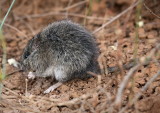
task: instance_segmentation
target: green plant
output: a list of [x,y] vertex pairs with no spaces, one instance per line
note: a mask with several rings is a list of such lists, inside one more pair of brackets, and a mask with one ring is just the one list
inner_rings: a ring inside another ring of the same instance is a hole
[[8,9],[8,10],[1,23],[0,24],[0,41],[2,49],[3,54],[2,57],[2,67],[0,67],[0,93],[1,95],[3,85],[2,83],[2,79],[3,81],[6,75],[6,60],[7,54],[6,47],[6,43],[5,39],[3,35],[3,28],[2,30],[5,21],[7,17],[9,14],[9,13],[11,10],[16,0],[13,0],[9,8]]
[[[138,31],[141,26],[140,23],[142,22],[141,19],[142,19],[141,14],[143,2],[142,0],[136,7],[135,23],[135,32],[134,47],[134,55],[133,53],[134,57],[136,63],[137,55],[138,57],[137,53],[138,54],[139,38],[139,32]],[[134,96],[134,90],[135,84],[135,80],[134,75],[131,79],[131,85],[132,85],[130,90],[131,94],[129,97],[129,100],[132,100]]]

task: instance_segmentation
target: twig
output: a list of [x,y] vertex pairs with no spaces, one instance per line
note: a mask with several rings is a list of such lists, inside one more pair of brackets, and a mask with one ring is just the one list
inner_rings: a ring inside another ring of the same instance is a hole
[[88,71],[87,70],[87,74],[91,75],[95,77],[97,77],[98,81],[97,79],[98,84],[100,84],[102,80],[102,79],[101,75]]
[[17,93],[6,87],[3,88],[5,89],[18,97],[19,97],[27,101],[33,103],[31,104],[35,104],[35,102],[25,96],[20,95]]
[[[65,15],[67,19],[68,17],[69,9],[66,10],[66,15]],[[68,8],[70,6],[73,0],[69,0],[68,4]]]
[[87,71],[87,74],[91,75],[95,77],[100,76],[98,75],[97,74],[90,71]]
[[28,96],[28,79],[25,79],[25,96]]
[[116,16],[111,19],[111,20],[104,24],[99,28],[94,31],[93,32],[94,35],[96,33],[105,27],[113,22],[119,18],[123,15],[127,13],[128,11],[132,9],[136,6],[141,2],[145,0],[139,0],[135,3],[134,3],[128,8]]
[[[60,12],[50,12],[48,13],[38,14],[28,15],[20,17],[17,17],[16,20],[19,20],[27,18],[36,18],[48,16],[57,15],[64,15],[65,17],[66,13]],[[75,16],[76,17],[89,19],[94,20],[105,20],[103,19],[105,18],[101,17],[87,16],[79,14],[73,13],[68,13],[69,16]],[[111,19],[106,19],[109,20]]]
[[82,99],[86,99],[92,96],[90,95],[92,94],[85,94],[79,97],[80,98],[75,98],[71,100],[63,102],[58,103],[55,105],[60,106],[68,105],[75,104],[75,103],[78,104],[78,101]]
[[18,72],[22,72],[24,70],[19,70],[21,69],[14,71],[6,75],[6,77],[7,77],[14,74]]
[[124,92],[125,87],[127,84],[132,75],[134,74],[141,65],[142,64],[137,64],[137,65],[130,69],[129,71],[124,78],[120,85],[120,89],[119,87],[117,95],[116,97],[115,104],[117,104],[117,105],[121,102],[122,96],[123,90]]
[[[26,35],[18,29],[15,27],[6,23],[4,23],[4,25],[18,32],[23,35],[23,36],[27,38],[27,35]],[[1,20],[0,22],[1,24]]]
[[[2,100],[0,102],[1,105],[11,109],[14,110],[20,110],[26,113],[26,112],[37,113],[43,113],[41,111],[34,107],[31,108],[29,105],[29,107],[25,105],[25,108],[24,106],[17,103],[12,103],[5,98],[2,98]],[[0,108],[1,108],[1,107],[0,106]],[[3,107],[2,108],[3,110]]]
[[[124,70],[128,70],[135,66],[137,63],[138,59],[134,60],[132,60],[128,63],[122,66],[122,67]],[[121,69],[117,66],[112,66],[114,67],[107,67],[108,74],[109,73],[119,72],[120,70]]]
[[156,15],[148,6],[147,7],[145,3],[143,4],[148,11],[155,16],[160,19],[160,16]]
[[25,23],[27,22],[24,20],[21,21],[25,24],[26,24],[26,25],[31,32],[32,35],[34,36],[36,33],[34,29],[33,29],[29,23]]
[[78,6],[83,4],[87,2],[87,0],[83,1],[81,1],[72,5],[65,8],[60,11],[63,11],[68,10]]

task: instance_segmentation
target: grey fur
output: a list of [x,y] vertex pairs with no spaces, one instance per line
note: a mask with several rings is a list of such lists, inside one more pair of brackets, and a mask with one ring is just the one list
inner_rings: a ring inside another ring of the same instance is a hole
[[84,78],[89,77],[85,74],[87,70],[88,71],[97,72],[98,67],[97,62],[97,58],[98,52],[96,44],[92,35],[84,28],[78,24],[72,22],[68,20],[62,20],[64,21],[55,22],[49,25],[29,41],[22,55],[21,62],[22,60],[22,68],[26,70],[27,71],[32,71],[34,72],[36,76],[42,77],[53,76],[56,80],[60,82],[64,82],[75,78]]

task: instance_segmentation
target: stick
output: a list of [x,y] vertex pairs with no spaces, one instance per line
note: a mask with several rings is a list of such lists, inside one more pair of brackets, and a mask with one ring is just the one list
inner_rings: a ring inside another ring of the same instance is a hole
[[129,70],[129,71],[124,78],[120,85],[120,89],[119,87],[117,95],[116,97],[115,104],[119,104],[121,102],[122,94],[124,91],[125,87],[127,84],[132,75],[138,70],[136,69],[140,69],[138,68],[142,65],[140,64],[137,65]]
[[145,85],[141,90],[141,92],[139,92],[131,102],[131,104],[126,106],[122,109],[120,109],[122,110],[118,112],[120,113],[124,113],[124,112],[128,107],[133,105],[142,94],[142,92],[146,91],[150,85],[152,83],[153,83],[154,80],[160,75],[160,71],[158,71]]

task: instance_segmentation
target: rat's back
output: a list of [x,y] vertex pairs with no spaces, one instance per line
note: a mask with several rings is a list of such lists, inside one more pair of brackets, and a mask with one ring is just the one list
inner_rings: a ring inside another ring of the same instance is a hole
[[69,49],[70,47],[74,49],[75,48],[78,46],[78,48],[82,48],[85,49],[93,51],[91,52],[96,52],[96,46],[95,41],[93,37],[89,31],[88,31],[83,27],[78,24],[68,20],[65,20],[61,21],[55,22],[49,25],[41,32],[42,38],[49,39],[47,40],[51,42],[57,47],[64,47],[63,49],[68,47]]

